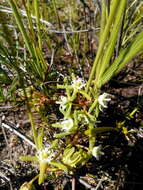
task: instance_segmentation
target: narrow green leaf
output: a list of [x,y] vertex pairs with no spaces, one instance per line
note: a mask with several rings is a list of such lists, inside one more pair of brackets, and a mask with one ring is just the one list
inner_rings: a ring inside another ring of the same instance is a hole
[[40,165],[40,170],[38,184],[39,184],[43,183],[45,179],[45,176],[46,170],[48,166],[47,162],[42,162],[41,160]]
[[36,21],[38,32],[38,41],[40,50],[42,50],[42,44],[41,33],[40,24],[41,26],[40,21],[40,11],[39,13],[40,7],[39,0],[35,0],[34,3],[35,13],[36,17]]
[[20,156],[19,159],[23,161],[29,161],[33,162],[34,161],[38,162],[38,160],[36,156]]
[[126,4],[126,0],[121,0],[119,6],[117,10],[117,13],[115,19],[115,23],[113,25],[113,29],[111,29],[110,37],[108,41],[108,44],[106,48],[105,55],[104,55],[100,64],[97,68],[96,71],[96,75],[95,86],[96,84],[98,89],[98,81],[99,83],[101,79],[100,79],[105,70],[109,65],[109,62],[113,53],[117,39],[118,39],[118,35],[119,29],[121,25],[122,16],[125,9]]
[[65,165],[59,162],[55,161],[51,161],[50,164],[62,170],[67,171],[68,171],[68,167]]
[[95,76],[96,69],[98,64],[100,64],[100,59],[102,56],[103,51],[107,41],[111,27],[114,20],[114,18],[116,14],[117,9],[120,2],[120,0],[115,0],[117,1],[112,1],[112,4],[109,17],[108,18],[107,23],[105,27],[104,31],[100,40],[100,42],[96,57],[94,62],[93,65],[89,78],[88,83],[87,81],[86,92],[87,92],[91,84],[92,80]]
[[99,84],[100,87],[109,81],[112,77],[114,75],[120,72],[123,67],[135,56],[142,51],[143,51],[143,32],[141,32],[132,42],[132,43],[128,45],[125,49],[121,50],[121,51],[118,57],[117,58],[107,70],[104,74],[102,78],[100,83]]
[[9,2],[13,11],[13,13],[15,17],[17,24],[21,32],[26,44],[29,51],[32,57],[35,58],[35,55],[32,47],[31,46],[31,41],[26,31],[20,15],[18,11],[18,8],[14,0],[9,0]]

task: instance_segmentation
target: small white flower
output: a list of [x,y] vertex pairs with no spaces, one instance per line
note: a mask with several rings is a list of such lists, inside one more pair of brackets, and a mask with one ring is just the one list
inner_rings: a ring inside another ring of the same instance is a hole
[[98,97],[99,108],[102,112],[103,110],[103,108],[107,108],[107,105],[110,100],[111,102],[111,97],[110,99],[111,95],[107,93],[104,93]]
[[86,84],[84,80],[78,77],[78,78],[73,80],[72,83],[72,87],[78,89],[79,90],[83,88],[83,86],[84,88]]
[[73,121],[74,120],[70,118],[61,122],[62,129],[65,131],[69,131],[72,127],[73,129],[74,124]]
[[37,155],[37,159],[38,157],[39,162],[43,162],[48,163],[54,158],[55,154],[56,153],[52,152],[53,151],[48,149],[50,148],[43,148],[42,150],[38,150]]
[[60,101],[56,101],[57,104],[60,104],[60,107],[58,107],[62,110],[65,110],[67,106],[68,98],[65,96],[61,96],[60,99]]
[[92,155],[97,159],[95,160],[99,160],[102,155],[104,155],[104,152],[101,151],[102,147],[101,145],[94,147],[92,151]]

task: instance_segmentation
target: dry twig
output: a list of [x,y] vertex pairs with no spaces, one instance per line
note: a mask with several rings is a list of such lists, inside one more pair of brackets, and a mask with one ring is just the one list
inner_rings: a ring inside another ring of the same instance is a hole
[[14,128],[2,122],[1,125],[3,127],[9,130],[15,134],[28,143],[35,148],[36,148],[35,144],[29,139],[21,133],[19,132]]

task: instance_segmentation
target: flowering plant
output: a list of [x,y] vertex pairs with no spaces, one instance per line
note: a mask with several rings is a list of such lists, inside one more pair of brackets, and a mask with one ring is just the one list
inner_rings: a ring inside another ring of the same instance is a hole
[[[106,83],[116,74],[137,54],[143,49],[143,32],[137,33],[137,36],[129,43],[125,44],[119,48],[117,55],[115,57],[114,53],[118,44],[119,31],[124,27],[121,26],[124,19],[123,16],[125,12],[127,0],[122,0],[110,1],[108,8],[104,0],[102,2],[102,13],[99,42],[99,45],[93,65],[87,81],[85,79],[73,74],[70,79],[65,77],[62,85],[59,83],[56,90],[61,90],[62,94],[55,103],[59,106],[60,118],[58,121],[49,123],[39,131],[39,128],[35,125],[33,117],[31,112],[31,108],[28,103],[28,109],[36,150],[35,156],[25,156],[21,157],[22,160],[31,161],[36,161],[39,165],[39,184],[43,183],[47,170],[55,171],[60,170],[72,173],[78,168],[87,163],[90,158],[95,157],[97,162],[103,154],[100,144],[99,147],[96,136],[106,131],[119,130],[117,127],[100,127],[97,125],[100,113],[104,112],[111,100],[112,96],[105,92],[102,93],[102,86]],[[47,73],[48,67],[42,52],[43,47],[42,46],[40,22],[38,2],[40,1],[35,0],[34,2],[36,18],[36,23],[38,34],[38,38],[37,37],[34,32],[36,30],[32,26],[31,16],[28,9],[26,9],[29,21],[29,28],[30,33],[25,29],[24,24],[18,10],[17,2],[13,0],[9,0],[11,6],[17,23],[29,52],[31,63],[28,59],[23,61],[26,66],[26,70],[29,69],[31,74],[33,71],[33,76],[29,75],[30,84],[35,83],[32,81],[35,77],[36,87],[38,90],[40,85],[40,91],[46,91],[45,94],[48,95],[48,88],[44,85],[47,78]],[[40,111],[39,106],[46,108],[45,103],[49,99],[36,93],[35,99],[32,103],[39,108],[35,111]],[[51,129],[54,129],[52,138],[45,138],[44,130],[47,126]],[[27,74],[22,78],[21,85],[25,79],[27,85]],[[30,97],[26,94],[26,89],[24,89],[26,100]],[[42,98],[43,100],[40,105],[36,103]],[[16,65],[16,72],[20,72]],[[29,38],[29,33],[33,37]],[[46,141],[48,141],[48,146],[46,145]],[[38,42],[33,39],[38,39]],[[21,78],[20,73],[18,78]]]

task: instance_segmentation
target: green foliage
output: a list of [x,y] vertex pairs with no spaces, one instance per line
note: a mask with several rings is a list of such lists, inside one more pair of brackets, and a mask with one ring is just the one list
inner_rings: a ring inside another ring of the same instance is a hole
[[[31,66],[32,64],[32,68],[35,73],[36,74],[42,79],[44,80],[45,78],[45,73],[47,68],[47,64],[46,64],[44,59],[43,56],[41,49],[41,39],[40,26],[40,22],[39,15],[40,17],[38,10],[38,0],[35,1],[35,9],[36,21],[38,33],[38,43],[37,45],[36,39],[32,39],[31,41],[30,34],[26,29],[25,30],[24,24],[22,20],[22,17],[19,12],[18,9],[16,2],[17,1],[11,0],[9,2],[13,11],[14,16],[16,20],[17,24],[19,28],[25,43],[29,51],[30,55],[32,59],[30,63]],[[29,20],[29,23],[31,23],[31,16],[29,12],[28,11],[30,10],[25,10],[27,11],[27,15]],[[33,26],[29,25],[31,27],[32,38],[37,38],[34,36],[33,31]]]
[[3,93],[3,88],[0,88],[0,102],[4,102],[5,100],[4,91]]

